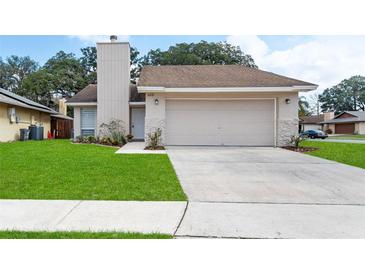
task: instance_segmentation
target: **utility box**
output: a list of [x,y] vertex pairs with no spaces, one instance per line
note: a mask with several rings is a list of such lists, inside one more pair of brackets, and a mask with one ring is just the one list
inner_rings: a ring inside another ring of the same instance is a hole
[[43,140],[44,132],[44,128],[41,126],[31,125],[33,126],[29,126],[30,136],[29,134],[29,139],[32,140]]
[[9,108],[8,111],[8,116],[11,124],[12,123],[16,123],[16,112],[15,108]]
[[29,140],[29,136],[30,130],[25,128],[21,129],[20,130],[20,136],[19,140],[21,141],[25,141]]

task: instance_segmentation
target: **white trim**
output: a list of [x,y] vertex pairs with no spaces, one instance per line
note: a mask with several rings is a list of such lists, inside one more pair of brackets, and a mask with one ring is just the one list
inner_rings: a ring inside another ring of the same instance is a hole
[[211,98],[165,98],[165,100],[202,100],[207,101],[212,100],[210,101],[219,100],[229,101],[238,100],[273,100],[274,104],[274,134],[273,139],[274,147],[277,147],[277,99],[276,97],[268,98],[213,98],[209,97]]
[[263,98],[264,97],[258,98],[226,98],[228,97],[222,98],[216,97],[200,98],[202,97],[196,98],[192,97],[186,98],[178,97],[180,98],[168,97],[170,98],[165,98],[165,100],[205,100],[203,101],[212,100],[226,100],[230,101],[235,100],[273,100],[277,99],[273,97]]
[[97,104],[97,102],[69,102],[71,103],[66,102],[66,105],[69,106],[96,106]]
[[302,92],[314,90],[319,86],[314,85],[312,86],[300,86],[278,87],[222,87],[196,88],[190,87],[192,88],[174,88],[156,87],[142,86],[138,86],[138,93],[146,93],[161,92],[165,93],[172,92],[217,92],[262,92]]
[[277,98],[274,98],[274,147],[277,147],[277,100],[278,102]]
[[129,105],[132,106],[143,106],[147,103],[143,102],[129,102]]

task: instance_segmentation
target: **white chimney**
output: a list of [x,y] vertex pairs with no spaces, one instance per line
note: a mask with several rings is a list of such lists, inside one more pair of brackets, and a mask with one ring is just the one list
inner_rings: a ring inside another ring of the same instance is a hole
[[110,36],[111,42],[105,42],[97,43],[97,133],[99,135],[100,125],[104,123],[109,123],[113,120],[120,120],[124,123],[126,132],[129,133],[129,95],[130,73],[130,47],[128,42],[117,42],[117,36]]

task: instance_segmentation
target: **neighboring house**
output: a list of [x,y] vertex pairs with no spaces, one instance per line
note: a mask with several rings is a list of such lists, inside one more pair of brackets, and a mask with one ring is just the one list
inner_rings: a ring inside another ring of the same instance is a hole
[[148,133],[162,128],[163,145],[220,145],[265,146],[280,146],[288,144],[290,137],[298,133],[298,92],[304,92],[316,89],[317,85],[260,70],[237,65],[158,66],[147,66],[142,69],[136,90],[135,86],[130,86],[130,49],[128,43],[119,43],[114,38],[111,42],[97,43],[97,87],[91,84],[67,101],[67,105],[74,107],[74,121],[75,137],[79,135],[97,135],[101,124],[116,119],[123,121],[127,132],[132,134],[136,139],[144,139]]
[[323,125],[325,130],[330,129],[333,134],[365,134],[365,111],[344,111],[332,119],[321,122]]
[[39,125],[44,127],[44,138],[47,138],[47,133],[52,130],[51,125],[51,119],[56,121],[59,120],[73,120],[69,117],[58,113],[52,109],[40,104],[6,90],[0,88],[0,142],[14,141],[19,139],[20,129],[27,128],[31,125]]
[[307,130],[322,130],[323,125],[319,123],[324,121],[324,114],[320,114],[320,115],[307,116],[303,116],[299,117],[299,132],[303,132]]
[[58,114],[54,110],[13,93],[0,88],[0,142],[19,140],[19,133],[21,128],[27,128],[31,125],[40,125],[44,127],[44,137],[47,138],[47,133],[50,129],[51,114]]

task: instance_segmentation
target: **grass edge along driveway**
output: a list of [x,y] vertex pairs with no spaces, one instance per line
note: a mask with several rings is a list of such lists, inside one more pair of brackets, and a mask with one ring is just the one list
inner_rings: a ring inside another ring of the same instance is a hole
[[32,232],[24,231],[0,231],[0,239],[172,239],[172,235],[162,234],[156,233],[146,234],[130,232],[59,232],[37,231]]
[[358,167],[365,169],[365,144],[344,143],[326,142],[305,141],[300,144],[303,146],[320,148],[314,151],[308,152],[306,154],[346,164]]
[[36,141],[0,143],[0,199],[52,199],[75,200],[126,200],[149,201],[182,201],[187,199],[181,187],[171,163],[167,155],[133,155],[114,154],[117,148],[83,144],[84,145],[74,144],[67,140],[47,140],[43,141]]

